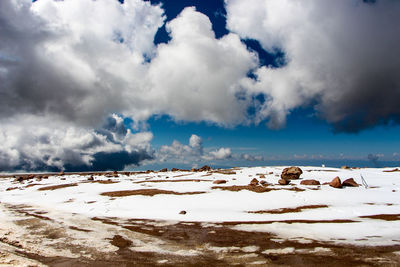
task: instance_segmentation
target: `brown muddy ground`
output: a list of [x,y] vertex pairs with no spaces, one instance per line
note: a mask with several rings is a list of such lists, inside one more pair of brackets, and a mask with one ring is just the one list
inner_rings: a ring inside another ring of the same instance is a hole
[[57,266],[227,266],[233,265],[238,266],[400,266],[400,246],[361,247],[339,244],[332,242],[321,242],[311,239],[299,241],[285,240],[271,234],[265,233],[240,231],[232,228],[241,222],[231,223],[167,222],[147,220],[129,220],[117,218],[79,218],[72,214],[68,217],[53,214],[49,212],[36,210],[32,207],[20,205],[16,206],[2,203],[2,210],[10,216],[7,225],[0,226],[0,265],[38,266],[42,265]]

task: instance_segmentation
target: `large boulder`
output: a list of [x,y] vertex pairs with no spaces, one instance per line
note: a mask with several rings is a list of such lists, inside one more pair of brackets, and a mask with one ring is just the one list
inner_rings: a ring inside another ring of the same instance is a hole
[[312,179],[308,180],[304,180],[299,183],[302,185],[320,185],[320,182],[316,180]]
[[342,184],[340,179],[339,177],[335,177],[329,184],[331,187],[338,188],[342,188]]
[[301,169],[298,167],[288,167],[290,168],[286,168],[282,171],[281,178],[285,180],[290,180],[299,179],[300,175],[303,173]]
[[359,186],[358,182],[357,184],[353,178],[349,178],[350,179],[346,179],[344,182],[343,180],[342,186],[354,187],[358,187]]

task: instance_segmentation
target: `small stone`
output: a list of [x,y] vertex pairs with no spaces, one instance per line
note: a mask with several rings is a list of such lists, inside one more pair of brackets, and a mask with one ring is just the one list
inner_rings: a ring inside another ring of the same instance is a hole
[[289,181],[285,179],[279,179],[278,182],[280,185],[288,185],[289,183]]
[[254,186],[258,185],[259,183],[259,181],[255,178],[253,178],[249,184],[249,185]]
[[92,177],[91,175],[88,179],[89,181],[93,181],[94,179],[93,175]]
[[166,168],[162,168],[164,169],[159,170],[159,172],[168,172],[168,169]]
[[224,184],[228,181],[224,180],[217,180],[212,183],[214,184]]
[[341,181],[339,177],[335,177],[329,184],[331,187],[338,188],[342,188],[342,186]]
[[345,179],[347,180],[343,181],[342,186],[354,187],[358,187],[360,185],[358,184],[357,184],[353,178],[348,178],[350,179]]
[[182,210],[182,212],[181,210],[179,214],[184,215],[187,213],[186,211]]
[[308,179],[310,180],[304,180],[299,183],[302,185],[320,185],[320,182],[319,181],[312,179]]
[[261,179],[265,178],[265,176],[266,175],[262,174],[258,177]]

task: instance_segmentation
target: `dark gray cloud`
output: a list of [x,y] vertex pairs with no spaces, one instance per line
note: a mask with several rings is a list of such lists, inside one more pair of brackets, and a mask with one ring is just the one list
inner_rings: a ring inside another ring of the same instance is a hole
[[148,132],[133,133],[125,127],[121,117],[114,115],[107,119],[106,127],[96,130],[86,129],[63,123],[46,121],[32,117],[26,118],[21,118],[20,124],[25,126],[15,125],[13,121],[4,122],[0,131],[0,171],[57,171],[61,170],[70,171],[88,171],[121,170],[127,167],[135,167],[145,160],[150,160],[154,158],[154,152],[150,145],[153,135]]
[[265,49],[272,53],[278,48],[285,53],[286,65],[279,68],[263,67],[255,72],[258,80],[250,86],[255,92],[264,94],[266,101],[257,108],[259,120],[267,119],[271,128],[281,128],[286,122],[286,116],[295,108],[312,105],[319,116],[332,124],[337,131],[356,132],[379,124],[400,123],[400,107],[398,103],[400,96],[400,30],[400,1],[356,1],[340,0],[327,2],[315,0],[310,1],[292,0],[273,1],[269,0],[226,0],[228,29],[238,33],[242,38],[252,38],[258,40]]

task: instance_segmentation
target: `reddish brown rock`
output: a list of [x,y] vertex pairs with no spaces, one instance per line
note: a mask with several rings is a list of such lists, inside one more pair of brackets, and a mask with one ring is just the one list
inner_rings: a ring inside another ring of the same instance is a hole
[[162,168],[164,169],[159,170],[159,172],[168,172],[168,169],[166,168]]
[[301,183],[299,184],[304,185],[320,185],[320,182],[316,180],[312,179],[308,179],[310,180],[305,180],[301,181]]
[[178,214],[185,215],[187,212],[183,210]]
[[250,185],[255,186],[259,184],[259,181],[255,178],[253,178],[249,184]]
[[176,168],[172,168],[171,171],[173,172],[178,171],[180,170]]
[[261,179],[265,178],[265,176],[266,175],[262,174],[258,177]]
[[341,181],[339,177],[335,177],[329,184],[331,187],[338,188],[342,188],[342,186]]
[[266,185],[267,183],[265,180],[261,180],[260,183],[262,185]]
[[289,181],[285,179],[281,179],[277,182],[281,185],[288,185],[289,183]]
[[27,179],[34,179],[35,177],[35,175],[33,174],[29,174],[31,175],[28,175]]
[[228,181],[224,180],[217,180],[212,183],[214,184],[224,184]]
[[64,171],[62,171],[57,175],[62,176],[65,174]]
[[212,169],[210,166],[206,165],[205,165],[198,169],[200,172],[203,171],[211,171]]
[[303,173],[301,169],[298,167],[288,167],[290,168],[286,168],[282,171],[281,178],[287,180],[299,179],[300,175]]
[[342,186],[354,187],[358,187],[360,185],[358,184],[357,184],[353,178],[348,178],[350,179],[345,179],[347,180],[343,181]]
[[93,181],[94,179],[93,175],[92,177],[91,175],[88,179],[89,181]]

